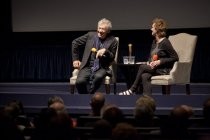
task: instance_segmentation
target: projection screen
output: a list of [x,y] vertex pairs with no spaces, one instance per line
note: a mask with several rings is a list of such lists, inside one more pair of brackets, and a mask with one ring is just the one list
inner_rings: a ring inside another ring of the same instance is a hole
[[149,29],[153,18],[158,17],[165,18],[168,22],[168,28],[197,28],[210,27],[210,0],[160,0],[156,1],[152,0],[88,0],[12,0],[11,6],[12,12],[12,24],[13,32],[28,32],[51,31],[78,31],[95,30],[97,25],[98,20],[102,18],[106,18],[111,20],[113,25],[113,30],[128,30],[145,29]]

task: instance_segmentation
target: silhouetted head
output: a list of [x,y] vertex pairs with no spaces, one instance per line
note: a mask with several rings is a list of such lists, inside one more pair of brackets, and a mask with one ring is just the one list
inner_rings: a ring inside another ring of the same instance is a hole
[[102,111],[102,118],[108,121],[113,125],[111,126],[114,126],[118,123],[123,121],[124,117],[123,113],[121,109],[115,105],[111,104],[110,104],[106,106],[105,106]]
[[112,140],[136,140],[138,139],[137,135],[137,131],[134,126],[133,126],[130,124],[122,122],[123,123],[118,123],[114,129],[113,128],[112,135]]
[[105,102],[105,97],[103,93],[97,92],[91,97],[90,104],[90,105],[92,109],[92,115],[96,116],[100,116],[101,108],[104,106]]
[[65,109],[65,105],[63,99],[61,97],[57,96],[53,96],[49,98],[48,101],[48,106],[49,108],[53,108],[54,109],[58,112],[67,111]]

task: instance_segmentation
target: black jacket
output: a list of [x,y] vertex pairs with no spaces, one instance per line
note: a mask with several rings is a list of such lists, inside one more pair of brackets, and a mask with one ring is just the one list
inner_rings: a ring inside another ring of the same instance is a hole
[[[75,60],[79,60],[79,47],[85,47],[84,52],[81,63],[80,69],[84,68],[88,62],[89,58],[91,54],[91,50],[94,46],[94,41],[97,36],[97,32],[88,32],[88,33],[80,37],[79,37],[72,41],[72,57],[73,61]],[[114,36],[108,35],[105,40],[106,40],[107,44],[106,50],[104,54],[107,57],[102,57],[100,60],[100,65],[104,68],[108,68],[113,61],[115,57],[117,46],[118,43]]]
[[[172,68],[174,64],[174,62],[179,60],[179,58],[176,51],[174,49],[172,45],[168,39],[166,38],[164,38],[158,45],[158,47],[156,51],[157,51],[158,58],[160,61],[161,62],[159,66],[157,67],[156,68],[156,72],[159,74],[169,74],[169,73]],[[155,49],[157,45],[155,41],[155,39],[152,44],[151,51],[150,50],[151,54],[150,52],[149,62],[151,62],[152,56],[153,54],[152,53],[154,49]]]

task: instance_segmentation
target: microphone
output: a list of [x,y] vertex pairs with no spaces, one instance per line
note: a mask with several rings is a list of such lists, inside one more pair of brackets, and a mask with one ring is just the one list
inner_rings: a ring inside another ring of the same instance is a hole
[[97,51],[97,49],[96,48],[92,48],[91,51],[92,52],[96,53]]

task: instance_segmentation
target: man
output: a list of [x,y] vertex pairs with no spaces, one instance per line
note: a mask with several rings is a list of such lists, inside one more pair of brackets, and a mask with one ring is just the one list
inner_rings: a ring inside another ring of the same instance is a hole
[[[86,93],[94,94],[95,92],[100,86],[103,80],[103,79],[110,71],[109,67],[113,60],[114,60],[117,47],[117,41],[114,36],[113,37],[110,33],[112,26],[111,21],[108,21],[110,20],[104,18],[99,21],[98,24],[97,32],[89,32],[86,34],[72,41],[72,51],[73,67],[79,69],[79,72],[77,77],[76,86],[79,94],[88,94]],[[81,47],[85,47],[83,55],[82,61],[79,60],[79,48]]]

